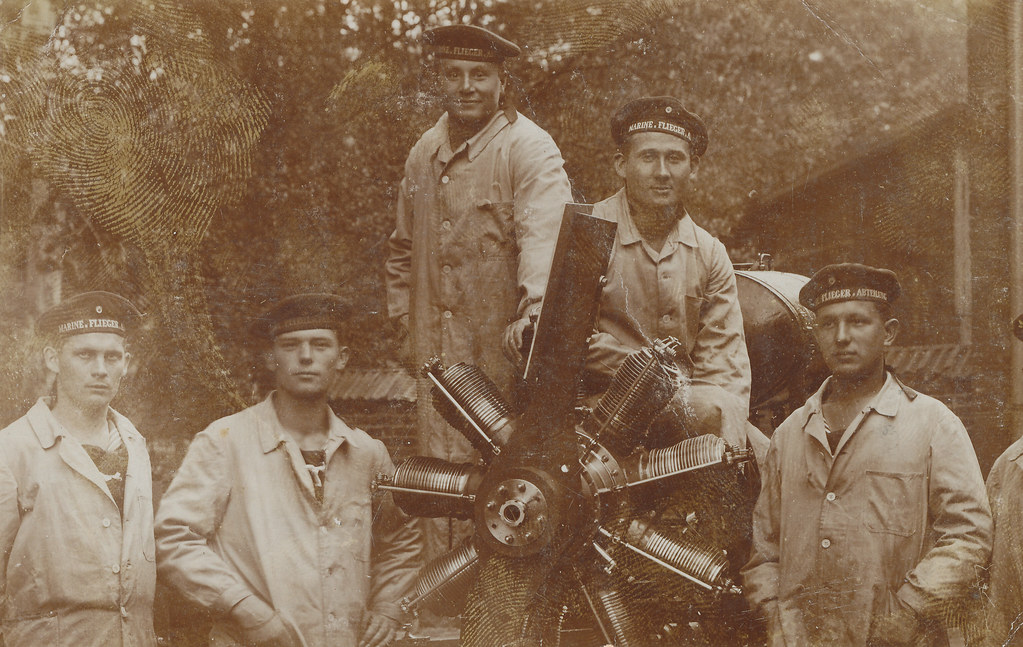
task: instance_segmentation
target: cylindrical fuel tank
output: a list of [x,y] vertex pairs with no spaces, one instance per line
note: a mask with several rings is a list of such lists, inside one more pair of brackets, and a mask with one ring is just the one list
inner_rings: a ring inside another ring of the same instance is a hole
[[744,330],[752,369],[751,410],[774,400],[803,400],[816,390],[828,374],[812,335],[813,313],[799,303],[798,295],[800,288],[810,279],[802,275],[773,271],[750,270],[736,271],[738,295],[744,322]]

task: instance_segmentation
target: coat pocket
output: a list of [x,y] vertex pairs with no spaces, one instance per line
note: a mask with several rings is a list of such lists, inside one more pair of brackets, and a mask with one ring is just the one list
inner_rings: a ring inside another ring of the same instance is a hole
[[514,217],[514,201],[500,202],[484,201],[476,205],[479,213],[477,238],[481,260],[486,261],[516,257],[518,253],[518,248]]
[[875,533],[891,534],[903,537],[910,537],[916,533],[919,523],[919,517],[926,508],[926,500],[921,501],[921,489],[923,484],[924,474],[920,473],[867,471],[865,473],[864,512],[863,521],[868,530]]

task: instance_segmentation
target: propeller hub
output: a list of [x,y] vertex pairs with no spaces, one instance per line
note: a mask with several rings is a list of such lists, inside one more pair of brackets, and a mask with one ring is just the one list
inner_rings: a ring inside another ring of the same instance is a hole
[[493,484],[485,493],[482,517],[485,525],[485,532],[502,546],[529,552],[542,548],[549,541],[549,525],[550,513],[547,498],[538,486],[527,478],[507,478]]
[[485,545],[504,555],[518,557],[536,554],[550,545],[565,517],[562,501],[565,497],[558,486],[556,480],[543,470],[525,467],[514,467],[492,473],[481,485],[476,498],[476,521],[477,533]]

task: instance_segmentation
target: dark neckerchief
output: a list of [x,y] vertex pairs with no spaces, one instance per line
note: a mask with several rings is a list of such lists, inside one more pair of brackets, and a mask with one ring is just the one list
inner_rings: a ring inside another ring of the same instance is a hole
[[300,450],[307,469],[311,475],[316,498],[319,503],[323,504],[323,496],[325,472],[326,451],[322,450]]
[[93,445],[81,445],[90,457],[101,474],[104,478],[110,492],[119,508],[123,511],[124,505],[124,499],[125,477],[128,466],[128,454],[124,444],[119,445],[115,450],[109,450]]

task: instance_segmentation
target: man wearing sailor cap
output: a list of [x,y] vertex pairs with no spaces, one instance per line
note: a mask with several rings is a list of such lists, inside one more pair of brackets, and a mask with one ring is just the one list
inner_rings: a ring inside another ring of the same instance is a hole
[[763,486],[754,512],[753,555],[743,571],[745,595],[766,619],[770,645],[886,646],[948,645],[947,628],[964,622],[991,552],[992,520],[973,445],[961,421],[942,403],[903,384],[885,364],[885,353],[895,340],[899,325],[890,308],[901,289],[893,271],[845,262],[820,269],[800,291],[800,302],[815,312],[814,335],[831,375],[801,408],[792,413],[775,431],[763,470]]
[[748,422],[751,375],[734,272],[724,245],[695,222],[684,206],[709,140],[704,122],[672,96],[638,98],[624,105],[612,118],[611,134],[618,147],[613,168],[625,184],[619,192],[594,206],[593,214],[619,223],[601,300],[596,332],[591,339],[583,388],[589,395],[605,391],[611,377],[630,353],[656,339],[671,336],[679,339],[691,362],[692,382],[682,406],[670,408],[662,419],[670,427],[684,426],[691,433],[712,433],[741,448],[749,441],[760,457],[766,450],[767,438]]
[[259,318],[255,333],[269,349],[265,362],[275,378],[276,390],[258,404],[214,422],[196,436],[160,505],[156,524],[161,576],[187,598],[215,614],[209,644],[266,647],[383,647],[394,640],[401,619],[399,601],[407,593],[419,568],[419,537],[387,494],[371,491],[375,475],[393,473],[393,465],[384,444],[339,419],[328,406],[329,391],[349,358],[343,337],[348,311],[339,297],[329,294],[298,294],[280,300]]
[[[435,356],[447,366],[463,361],[479,366],[506,395],[512,388],[523,335],[531,314],[539,311],[565,204],[571,201],[571,190],[560,151],[550,135],[507,103],[504,61],[521,53],[517,45],[487,30],[466,24],[429,29],[422,37],[427,51],[434,56],[445,112],[415,145],[408,156],[398,195],[396,227],[390,238],[386,271],[388,314],[407,338],[410,363],[418,368]],[[418,380],[418,452],[456,462],[473,461],[477,457],[468,441],[431,408],[429,380]],[[426,522],[428,555],[435,556],[451,547],[461,532],[448,530],[449,519]]]
[[42,398],[22,417],[0,432],[0,606],[3,618],[3,643],[8,647],[27,645],[91,646],[155,646],[152,611],[156,577],[150,461],[145,441],[129,420],[110,407],[131,360],[124,341],[139,320],[139,311],[123,297],[107,292],[87,292],[68,299],[40,316],[36,328],[44,343],[43,361],[54,377],[54,395]]

